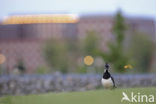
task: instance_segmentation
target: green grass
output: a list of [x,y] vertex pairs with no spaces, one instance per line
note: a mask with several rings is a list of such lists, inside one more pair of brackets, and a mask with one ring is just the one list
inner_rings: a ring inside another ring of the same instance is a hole
[[[38,94],[34,95],[16,96],[9,96],[1,97],[0,100],[0,104],[130,104],[129,102],[125,101],[121,103],[122,93],[123,90],[129,97],[130,95],[131,94],[129,93],[134,92],[136,95],[138,92],[143,95],[144,94],[150,95],[151,94],[155,96],[156,97],[156,87],[154,88],[127,88],[123,89],[107,90],[96,90],[92,91],[78,92],[70,92],[58,93],[54,93]],[[142,103],[140,104],[144,104],[146,103]],[[155,101],[155,103],[152,104],[156,104],[156,103]],[[156,101],[156,98],[154,100]],[[153,103],[148,103],[151,104]]]

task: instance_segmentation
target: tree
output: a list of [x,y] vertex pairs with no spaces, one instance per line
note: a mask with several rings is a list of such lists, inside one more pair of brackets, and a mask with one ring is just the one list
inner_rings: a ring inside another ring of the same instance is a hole
[[77,40],[70,39],[66,39],[62,38],[64,39],[51,39],[47,41],[43,49],[44,55],[44,57],[46,61],[49,66],[49,67],[53,69],[52,71],[59,71],[63,73],[66,73],[70,71],[71,72],[75,72],[78,66],[77,60],[79,56],[79,52],[77,46]]
[[115,38],[115,40],[108,43],[108,45],[109,53],[103,53],[101,54],[103,57],[105,61],[112,63],[112,64],[114,68],[117,72],[124,72],[124,70],[123,69],[126,64],[128,64],[128,57],[125,55],[123,47],[125,46],[123,46],[124,40],[126,27],[123,16],[122,15],[120,11],[118,11],[115,17],[114,21],[113,32],[112,32]]
[[147,72],[150,70],[148,70],[150,66],[150,64],[154,50],[153,46],[154,46],[152,39],[149,38],[148,35],[140,32],[136,32],[132,37],[132,40],[130,46],[130,50],[129,50],[134,63],[135,63],[135,66],[137,70],[135,71],[140,72]]
[[99,39],[97,35],[100,35],[98,34],[94,31],[89,31],[88,30],[87,35],[85,38],[82,47],[83,45],[83,51],[85,55],[97,56],[98,55],[97,51],[99,51]]
[[65,41],[61,40],[51,39],[47,41],[43,50],[44,50],[44,55],[45,59],[50,67],[54,69],[55,70],[59,70],[64,73],[67,72],[68,66],[68,56],[67,52],[68,53],[67,49],[67,45],[66,45]]

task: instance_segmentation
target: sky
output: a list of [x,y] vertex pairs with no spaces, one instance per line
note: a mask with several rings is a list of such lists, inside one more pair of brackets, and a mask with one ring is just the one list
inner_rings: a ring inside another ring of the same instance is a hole
[[6,17],[7,16],[15,14],[17,15],[20,14],[31,14],[35,13],[39,14],[46,13],[64,13],[83,14],[97,14],[95,13],[102,14],[113,14],[120,8],[122,11],[126,16],[139,17],[145,17],[152,18],[156,20],[156,0],[0,0],[0,19],[2,19]]

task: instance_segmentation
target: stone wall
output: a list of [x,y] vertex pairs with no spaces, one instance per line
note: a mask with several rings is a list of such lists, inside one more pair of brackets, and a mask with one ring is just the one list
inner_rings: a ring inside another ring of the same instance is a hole
[[[18,76],[10,75],[6,75],[0,76],[0,96],[5,95],[15,95],[32,94],[41,93],[52,92],[71,91],[81,91],[99,89],[97,88],[102,88],[100,81],[102,76],[95,74],[71,74],[64,75],[59,73],[54,73],[56,74],[42,75],[22,75]],[[115,78],[116,85],[118,88],[133,87],[151,87],[156,86],[156,75],[152,74],[147,74],[145,75],[114,75],[114,80]]]

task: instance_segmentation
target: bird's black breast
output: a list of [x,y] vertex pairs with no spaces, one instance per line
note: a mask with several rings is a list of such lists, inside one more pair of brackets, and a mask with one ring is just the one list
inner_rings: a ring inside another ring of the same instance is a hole
[[104,80],[105,79],[109,79],[111,76],[109,72],[107,70],[103,75]]

